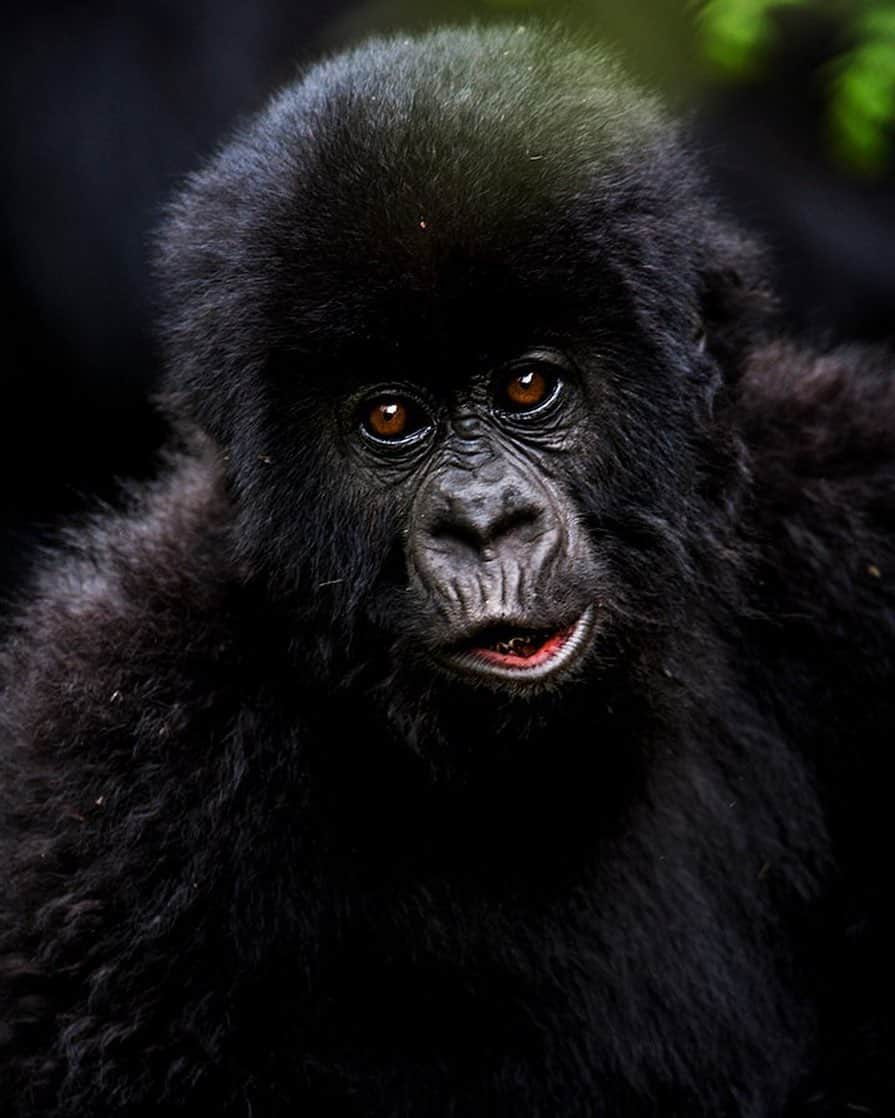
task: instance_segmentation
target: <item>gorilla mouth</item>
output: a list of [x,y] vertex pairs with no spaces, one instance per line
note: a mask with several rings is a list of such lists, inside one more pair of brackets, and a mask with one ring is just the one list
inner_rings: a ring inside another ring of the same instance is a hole
[[511,622],[494,624],[479,629],[475,634],[446,656],[446,662],[455,669],[465,674],[486,678],[528,683],[540,681],[575,662],[587,647],[593,627],[593,607],[589,606],[570,626],[552,629],[535,629]]

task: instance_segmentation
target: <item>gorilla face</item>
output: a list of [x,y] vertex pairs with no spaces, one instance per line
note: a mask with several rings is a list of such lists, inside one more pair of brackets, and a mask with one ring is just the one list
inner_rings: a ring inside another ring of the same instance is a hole
[[406,383],[378,387],[364,396],[357,409],[355,449],[367,468],[384,479],[394,475],[407,511],[405,556],[413,608],[426,631],[433,662],[450,671],[491,683],[522,687],[562,677],[589,649],[595,618],[596,566],[594,554],[555,469],[582,419],[581,390],[571,364],[558,352],[541,350],[483,376],[453,395],[447,408]]
[[[333,61],[284,94],[194,183],[171,216],[165,250],[172,395],[225,449],[240,521],[236,544],[248,569],[269,582],[314,638],[349,651],[345,663],[375,662],[385,677],[399,668],[530,696],[581,678],[586,664],[633,657],[642,644],[659,658],[664,634],[684,625],[689,570],[713,515],[699,505],[709,471],[718,485],[718,430],[707,436],[719,370],[699,340],[700,322],[712,319],[707,273],[736,274],[738,263],[721,243],[674,129],[599,56],[519,30],[486,35],[446,32],[420,45],[390,40]],[[519,88],[498,79],[510,55],[526,78]]]

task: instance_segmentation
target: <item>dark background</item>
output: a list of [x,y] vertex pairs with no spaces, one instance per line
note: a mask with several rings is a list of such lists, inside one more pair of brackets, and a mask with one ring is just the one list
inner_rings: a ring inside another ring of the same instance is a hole
[[769,247],[785,312],[793,329],[820,345],[839,340],[886,340],[895,332],[895,202],[892,174],[865,177],[838,164],[830,154],[825,123],[825,74],[830,60],[847,44],[847,29],[810,13],[781,13],[767,63],[747,81],[718,83],[701,62],[691,7],[666,0],[586,0],[525,6],[510,1],[299,0],[139,0],[82,3],[37,1],[5,11],[0,51],[2,178],[0,182],[0,250],[3,256],[3,390],[0,396],[0,600],[7,600],[26,575],[35,547],[55,536],[59,524],[100,498],[113,501],[119,479],[151,474],[164,430],[149,401],[158,377],[151,242],[166,199],[224,138],[239,116],[253,110],[302,63],[375,32],[455,21],[519,18],[527,7],[614,44],[630,68],[684,112],[693,112],[712,176],[729,210],[762,235]]

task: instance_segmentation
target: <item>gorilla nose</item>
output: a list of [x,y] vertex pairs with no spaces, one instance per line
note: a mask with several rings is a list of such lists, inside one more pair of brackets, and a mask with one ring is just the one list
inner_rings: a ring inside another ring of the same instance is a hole
[[454,553],[457,558],[473,555],[486,560],[490,554],[508,545],[524,546],[532,543],[544,533],[544,510],[539,503],[512,486],[497,490],[487,487],[467,489],[461,497],[446,493],[438,504],[429,526],[428,535],[438,551]]

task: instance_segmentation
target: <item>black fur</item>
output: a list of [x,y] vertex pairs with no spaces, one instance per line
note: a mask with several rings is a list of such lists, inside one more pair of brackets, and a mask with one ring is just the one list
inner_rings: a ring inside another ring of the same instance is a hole
[[[889,359],[855,350],[804,355],[776,339],[758,256],[716,217],[677,130],[600,55],[535,31],[505,30],[375,42],[314,69],[247,126],[181,197],[163,235],[171,407],[185,433],[164,477],[121,514],[100,514],[44,572],[4,647],[0,893],[0,1112],[15,1116],[93,1116],[176,1109],[222,1115],[766,1118],[892,1112],[890,927],[885,922],[895,600],[895,380]],[[405,564],[406,491],[358,460],[344,401],[384,380],[416,384],[450,416],[455,390],[535,345],[558,347],[577,367],[586,419],[548,462],[596,555],[597,636],[576,673],[530,694],[476,687],[430,664],[430,635]]]

